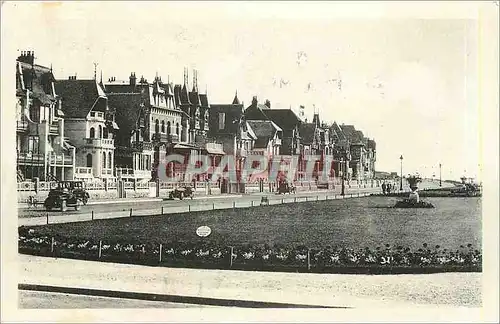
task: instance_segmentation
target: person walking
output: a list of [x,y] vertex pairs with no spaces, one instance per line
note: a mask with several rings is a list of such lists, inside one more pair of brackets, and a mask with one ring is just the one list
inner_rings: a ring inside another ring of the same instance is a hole
[[384,195],[386,195],[386,192],[387,186],[385,182],[385,180],[382,185],[383,196]]

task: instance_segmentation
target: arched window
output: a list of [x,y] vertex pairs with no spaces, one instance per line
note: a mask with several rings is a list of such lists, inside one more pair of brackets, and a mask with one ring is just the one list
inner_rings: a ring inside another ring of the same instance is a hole
[[100,124],[99,126],[98,130],[99,128],[98,138],[102,138],[102,127]]
[[87,154],[86,159],[86,163],[87,167],[92,167],[92,154],[88,153],[90,154]]
[[169,120],[167,123],[167,134],[170,135],[171,131],[171,123]]
[[108,129],[109,128],[105,127],[103,129],[103,138],[107,139],[109,135],[108,133]]
[[104,170],[106,167],[106,154],[107,153],[103,152],[103,155],[102,166]]
[[159,133],[159,121],[157,118],[155,121],[155,133]]
[[136,142],[138,142],[140,141],[140,134],[139,130],[136,130],[135,136],[136,134],[136,140],[135,138]]
[[90,130],[90,138],[95,138],[95,131],[94,127],[91,127]]
[[108,169],[111,169],[112,167],[112,157],[111,152],[108,152]]
[[179,135],[179,130],[180,132],[179,127],[179,123],[176,123],[176,134]]
[[165,133],[165,123],[163,119],[161,122],[161,132],[164,133]]

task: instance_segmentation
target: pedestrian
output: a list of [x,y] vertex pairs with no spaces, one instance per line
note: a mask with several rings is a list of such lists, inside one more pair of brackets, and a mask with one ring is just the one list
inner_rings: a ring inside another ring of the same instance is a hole
[[392,189],[391,183],[388,183],[387,186],[387,194],[390,194],[391,193],[391,189]]
[[385,180],[382,185],[383,196],[384,195],[386,195],[386,192],[387,186],[385,182]]

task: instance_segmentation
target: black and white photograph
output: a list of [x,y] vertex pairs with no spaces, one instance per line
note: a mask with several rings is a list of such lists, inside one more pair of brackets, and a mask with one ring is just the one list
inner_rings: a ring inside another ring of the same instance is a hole
[[269,1],[88,1],[2,1],[2,321],[103,322],[107,321],[210,322],[335,322],[388,320],[498,322],[498,1],[403,2]]

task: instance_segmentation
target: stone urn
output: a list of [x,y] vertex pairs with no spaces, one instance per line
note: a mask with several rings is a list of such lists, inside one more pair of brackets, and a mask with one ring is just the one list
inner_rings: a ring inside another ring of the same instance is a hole
[[421,200],[419,200],[418,187],[418,183],[422,181],[420,177],[418,176],[410,175],[406,179],[410,186],[411,192],[409,195],[409,199],[417,203]]

